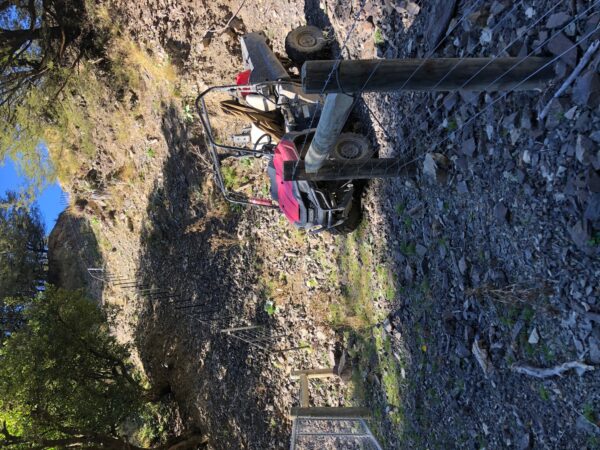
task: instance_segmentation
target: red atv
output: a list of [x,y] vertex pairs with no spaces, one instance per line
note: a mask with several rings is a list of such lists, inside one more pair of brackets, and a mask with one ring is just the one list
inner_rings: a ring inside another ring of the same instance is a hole
[[[302,161],[308,149],[318,123],[322,100],[320,96],[303,92],[300,84],[271,50],[264,35],[257,33],[250,33],[241,38],[242,55],[245,70],[238,75],[235,85],[211,87],[198,96],[196,104],[205,132],[207,145],[214,167],[217,184],[228,201],[239,204],[249,204],[280,209],[291,223],[310,232],[329,231],[335,233],[349,233],[357,227],[361,218],[360,193],[362,184],[354,180],[332,181],[284,181],[283,174],[284,161]],[[229,158],[242,158],[252,156],[266,159],[266,167],[270,182],[270,199],[252,197],[232,189],[226,182],[223,172],[223,162]],[[326,57],[329,44],[322,31],[315,27],[307,26],[295,29],[286,37],[286,50],[291,61],[288,67],[298,66],[306,61]],[[218,92],[228,94],[228,100],[221,102],[221,108],[229,114],[246,119],[253,124],[241,134],[232,136],[230,145],[216,141],[211,124],[206,99],[207,94]],[[370,143],[364,136],[353,133],[341,133],[330,158],[345,161],[354,161],[372,158],[372,149]]]

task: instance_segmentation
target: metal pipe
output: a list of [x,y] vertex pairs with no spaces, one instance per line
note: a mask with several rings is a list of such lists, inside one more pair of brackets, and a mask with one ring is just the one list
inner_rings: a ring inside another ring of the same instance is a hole
[[[343,92],[347,93],[368,92],[386,92],[402,90],[421,91],[451,91],[461,89],[469,91],[494,91],[525,90],[541,88],[554,77],[554,69],[551,58],[535,57],[507,58],[464,58],[416,59],[364,60],[332,61],[307,61],[302,68],[302,84],[305,93],[328,93]],[[329,75],[335,71],[334,77]]]
[[304,159],[306,171],[309,173],[316,173],[333,149],[354,105],[354,97],[346,94],[329,94],[326,98],[323,109],[316,131],[315,135]]

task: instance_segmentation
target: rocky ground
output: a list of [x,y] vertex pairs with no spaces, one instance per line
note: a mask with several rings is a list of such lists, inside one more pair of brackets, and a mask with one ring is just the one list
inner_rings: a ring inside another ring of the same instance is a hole
[[[87,210],[108,270],[210,306],[216,311],[204,315],[122,288],[106,285],[103,300],[121,306],[118,335],[136,345],[139,360],[153,383],[173,397],[180,406],[181,426],[208,430],[213,448],[282,449],[289,445],[288,409],[298,401],[298,385],[288,378],[292,369],[334,366],[342,353],[353,372],[352,383],[319,383],[313,387],[315,405],[367,405],[373,410],[373,428],[385,448],[600,448],[600,396],[598,371],[566,372],[563,376],[540,379],[516,372],[515,366],[551,367],[570,361],[599,365],[600,187],[599,53],[560,99],[550,99],[597,36],[599,5],[588,1],[449,1],[418,4],[404,1],[300,1],[260,0],[244,6],[230,28],[221,31],[239,2],[145,0],[137,3],[109,2],[131,37],[179,69],[178,93],[143,118],[146,135],[131,145],[130,156],[143,161],[143,181],[124,186],[113,213]],[[304,22],[328,28],[338,48],[349,58],[518,55],[534,53],[561,55],[555,80],[546,92],[495,94],[366,94],[359,110],[365,129],[381,154],[416,160],[416,176],[372,182],[364,194],[364,224],[350,237],[304,234],[289,227],[276,211],[228,208],[210,180],[201,133],[189,110],[194,94],[211,84],[230,83],[241,65],[237,35],[263,29],[281,53],[286,32]],[[258,324],[273,333],[293,336],[284,344],[306,347],[292,352],[266,354],[219,332],[223,327]],[[549,115],[541,121],[537,114],[550,102]],[[568,43],[590,36],[572,51]]]

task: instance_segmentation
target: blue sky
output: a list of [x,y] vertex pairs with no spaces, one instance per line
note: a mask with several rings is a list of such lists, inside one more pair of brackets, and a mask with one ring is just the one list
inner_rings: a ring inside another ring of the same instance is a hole
[[[61,200],[61,196],[63,192],[58,184],[54,183],[46,188],[37,195],[37,204],[39,208],[45,224],[46,233],[49,234],[53,227],[59,214],[64,210],[65,206]],[[14,164],[10,159],[6,158],[5,161],[0,161],[0,195],[4,196],[7,190],[19,192],[23,187],[27,185],[27,179],[19,175]],[[29,26],[26,18],[18,24],[13,23],[18,18],[17,9],[12,5],[6,14],[1,15],[0,25],[6,28],[12,29],[21,26]]]
[[[56,182],[43,190],[37,197],[37,203],[44,221],[47,235],[52,230],[58,216],[66,206],[61,203],[61,195],[64,192]],[[15,191],[19,191],[27,184],[27,179],[18,174],[14,164],[10,159],[6,159],[0,167],[0,193],[3,197],[7,190]]]

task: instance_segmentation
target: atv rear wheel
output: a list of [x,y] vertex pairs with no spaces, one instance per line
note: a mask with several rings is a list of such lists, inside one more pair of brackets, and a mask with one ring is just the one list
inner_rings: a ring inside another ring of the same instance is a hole
[[342,235],[351,233],[357,229],[360,224],[362,218],[362,214],[361,201],[359,196],[355,195],[352,201],[351,208],[345,221],[341,224],[334,227],[329,230],[332,234],[337,235]]
[[296,64],[300,66],[309,60],[323,59],[327,59],[329,52],[328,44],[326,39],[323,34],[322,30],[314,26],[301,26],[293,30],[286,36],[285,43],[285,47],[288,57]]

